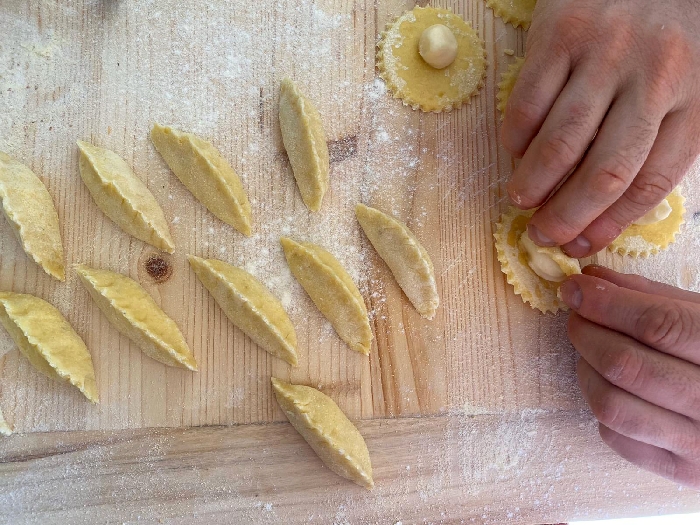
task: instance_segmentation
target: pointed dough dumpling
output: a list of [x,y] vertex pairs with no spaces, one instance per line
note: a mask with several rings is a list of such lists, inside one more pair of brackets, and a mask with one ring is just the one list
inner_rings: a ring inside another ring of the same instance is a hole
[[367,489],[373,489],[372,468],[368,449],[362,435],[331,398],[316,389],[306,386],[290,384],[273,377],[271,380],[277,401],[292,425],[303,437],[330,470],[343,477]]
[[146,186],[134,173],[126,162],[115,153],[109,150],[97,147],[82,141],[77,141],[80,152],[79,170],[83,180],[100,210],[128,234],[169,253],[174,253],[174,244],[163,212],[153,195]]
[[0,152],[0,197],[4,214],[10,223],[25,252],[48,274],[61,281],[65,281],[65,271],[61,238],[57,213],[50,195],[42,182],[28,167]]
[[181,332],[174,321],[164,313],[149,294],[135,281],[121,274],[105,270],[90,268],[84,265],[77,265],[76,270],[87,290],[100,309],[115,328],[130,339],[150,357],[167,365],[197,371],[197,364]]
[[279,117],[283,141],[300,192],[305,205],[312,211],[319,211],[323,198],[329,184],[329,155],[325,133],[321,123],[320,115],[315,107],[301,92],[296,84],[288,78],[284,78],[281,85],[279,108]]
[[4,418],[1,409],[0,412],[0,435],[9,436],[13,433],[13,430],[11,426],[6,422]]
[[322,313],[330,321],[337,334],[354,350],[369,356],[372,333],[364,300],[352,279],[336,258],[324,249],[312,243],[298,243],[288,238],[282,238],[281,242],[290,270]]
[[294,328],[281,303],[266,287],[246,271],[215,259],[206,260],[195,256],[189,256],[189,261],[198,278],[212,295],[232,323],[238,327],[262,348],[273,355],[282,359],[295,367],[298,361],[296,350],[297,340]]
[[219,219],[235,228],[246,236],[250,236],[252,216],[249,201],[238,176],[228,162],[212,144],[192,134],[179,131],[169,127],[154,124],[151,133],[151,139],[156,148],[175,175],[200,202]]
[[0,321],[23,354],[35,368],[50,378],[68,382],[79,389],[91,401],[97,404],[99,396],[91,357],[83,341],[57,309],[47,302],[32,295],[4,292],[0,292]]
[[424,248],[405,224],[373,208],[358,203],[356,207],[356,215],[362,228],[374,247],[390,269],[404,292],[419,313],[424,317],[430,319],[434,316],[439,303],[439,299],[433,265],[428,254]]

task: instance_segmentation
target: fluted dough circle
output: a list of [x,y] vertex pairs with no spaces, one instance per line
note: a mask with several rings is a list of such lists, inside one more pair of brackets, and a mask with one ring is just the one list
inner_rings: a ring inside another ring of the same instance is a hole
[[[380,77],[384,79],[394,97],[402,99],[406,105],[428,112],[449,111],[459,107],[470,99],[483,84],[486,65],[484,44],[474,29],[458,15],[448,10],[429,7],[423,8],[417,7],[410,11],[407,11],[390,24],[382,35],[378,44],[377,61]],[[424,61],[419,52],[419,41],[424,30],[435,24],[445,25],[454,35],[458,44],[457,55],[453,63],[443,69],[435,69]]]

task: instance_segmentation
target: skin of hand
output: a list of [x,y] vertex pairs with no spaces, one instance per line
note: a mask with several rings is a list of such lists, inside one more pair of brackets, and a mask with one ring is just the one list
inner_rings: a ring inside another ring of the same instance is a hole
[[700,2],[688,0],[538,0],[528,36],[526,59],[508,102],[501,132],[502,145],[515,157],[522,159],[506,187],[514,204],[523,210],[541,206],[530,221],[530,237],[541,246],[560,245],[571,257],[586,257],[604,248],[630,224],[662,201],[681,180],[700,152],[700,22]]
[[621,274],[594,264],[583,269],[583,275],[573,276],[563,283],[561,289],[562,298],[572,310],[568,324],[568,335],[581,357],[577,367],[578,380],[584,397],[599,422],[599,431],[603,441],[622,457],[642,468],[681,484],[700,489],[700,294],[682,290],[637,276]]

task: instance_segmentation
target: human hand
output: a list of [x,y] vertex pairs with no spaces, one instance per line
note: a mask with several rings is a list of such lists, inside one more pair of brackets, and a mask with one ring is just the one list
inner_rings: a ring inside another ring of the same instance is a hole
[[620,274],[598,266],[589,266],[583,269],[584,274],[571,277],[561,285],[562,298],[572,309],[569,319],[568,332],[572,343],[581,356],[576,370],[583,395],[599,422],[599,432],[604,442],[624,458],[640,467],[687,486],[700,488],[700,294],[682,290],[637,276]]
[[[513,203],[524,210],[545,204],[534,214],[529,227],[532,240],[543,246],[561,245],[570,256],[581,258],[603,249],[630,224],[662,201],[680,181],[700,152],[700,22],[700,3],[692,0],[538,0],[528,37],[526,60],[508,102],[501,137],[505,148],[514,156],[522,159],[507,187]],[[582,158],[571,177],[546,200]]]

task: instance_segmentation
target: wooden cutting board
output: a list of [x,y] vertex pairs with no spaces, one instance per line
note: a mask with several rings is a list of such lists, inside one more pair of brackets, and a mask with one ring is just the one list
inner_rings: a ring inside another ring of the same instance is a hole
[[[492,225],[508,204],[502,186],[512,171],[512,160],[499,144],[495,86],[510,61],[506,48],[522,57],[526,34],[497,20],[481,0],[436,1],[469,19],[486,42],[489,64],[485,86],[471,104],[449,114],[420,114],[391,99],[374,72],[375,43],[386,22],[415,4],[394,0],[266,0],[247,2],[77,0],[69,2],[5,0],[0,7],[0,149],[29,165],[45,181],[58,210],[68,265],[83,263],[120,272],[138,280],[181,328],[199,363],[199,373],[172,369],[151,360],[109,325],[70,270],[66,284],[53,281],[23,254],[6,220],[0,221],[0,289],[36,294],[57,306],[84,339],[93,357],[102,402],[92,407],[74,388],[45,379],[32,369],[5,332],[0,332],[0,406],[19,434],[0,441],[0,522],[108,522],[149,521],[366,523],[461,522],[524,523],[700,509],[698,495],[636,470],[604,447],[575,383],[576,354],[565,338],[566,315],[539,315],[514,296],[499,270],[492,244]],[[286,421],[271,393],[270,376],[316,386],[332,397],[367,437],[377,488],[370,494],[328,472]],[[298,332],[300,367],[294,369],[265,353],[231,325],[186,264],[186,254],[218,258],[249,270],[284,302]],[[147,138],[153,122],[166,123],[209,139],[238,170],[253,205],[254,236],[247,239],[206,211],[167,169]],[[177,245],[175,255],[162,254],[122,232],[98,210],[78,175],[77,139],[114,150],[132,165],[163,207]],[[369,307],[375,339],[369,359],[351,351],[338,338],[288,271],[278,242],[281,235],[319,243],[337,256],[356,280]],[[294,78],[319,107],[331,145],[331,186],[320,213],[309,213],[302,203],[281,144],[277,115],[278,85],[285,74]],[[433,257],[442,303],[434,321],[421,320],[359,229],[352,212],[357,201],[373,205],[406,221]],[[686,180],[688,223],[671,251],[646,261],[633,261],[603,253],[597,261],[699,291],[700,195],[697,172]]]

